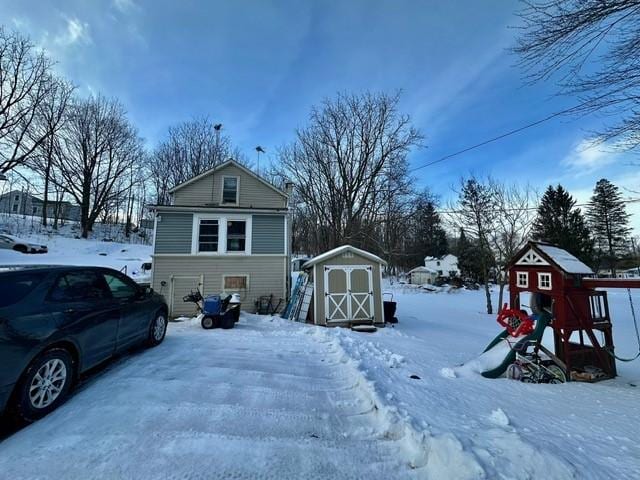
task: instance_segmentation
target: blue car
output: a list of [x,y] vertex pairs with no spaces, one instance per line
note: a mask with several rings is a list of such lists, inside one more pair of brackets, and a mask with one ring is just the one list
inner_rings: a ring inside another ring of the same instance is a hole
[[156,346],[162,342],[166,333],[168,309],[163,297],[146,288],[140,286],[116,270],[98,267],[48,266],[0,267],[0,413],[7,410],[27,421],[33,421],[52,411],[64,401],[79,375],[118,353],[138,345]]

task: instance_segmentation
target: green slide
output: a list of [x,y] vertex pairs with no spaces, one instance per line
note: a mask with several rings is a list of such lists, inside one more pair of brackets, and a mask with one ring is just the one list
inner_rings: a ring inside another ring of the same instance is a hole
[[[507,367],[515,361],[516,353],[524,344],[530,341],[541,341],[545,328],[549,325],[551,318],[548,313],[543,312],[538,314],[534,314],[535,324],[534,331],[528,335],[521,338],[512,348],[501,363],[493,369],[482,372],[482,376],[489,378],[498,378],[506,371]],[[509,335],[505,328],[487,347],[483,353],[493,348]]]

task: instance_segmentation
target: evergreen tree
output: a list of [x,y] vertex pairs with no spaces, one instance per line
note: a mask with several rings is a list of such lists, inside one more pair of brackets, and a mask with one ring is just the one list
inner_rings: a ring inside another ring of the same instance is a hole
[[618,187],[613,184],[606,179],[601,179],[596,184],[593,195],[590,201],[587,217],[597,246],[602,253],[602,257],[606,264],[612,271],[615,278],[617,260],[627,249],[631,230],[629,226],[629,215],[626,211],[624,202]]
[[458,267],[463,278],[470,278],[475,281],[478,281],[482,276],[482,269],[479,261],[480,257],[477,245],[475,245],[467,239],[464,229],[460,228],[460,234],[455,252],[458,259]]
[[441,218],[436,209],[437,205],[435,198],[428,192],[423,192],[416,200],[414,219],[414,233],[413,250],[416,255],[416,262],[422,264],[424,257],[427,256],[438,257],[448,253],[448,244],[445,230],[442,226]]
[[544,241],[550,243],[566,250],[586,263],[592,263],[593,257],[593,241],[581,210],[575,207],[577,201],[559,184],[556,188],[549,186],[542,197],[532,231],[532,237],[536,240]]

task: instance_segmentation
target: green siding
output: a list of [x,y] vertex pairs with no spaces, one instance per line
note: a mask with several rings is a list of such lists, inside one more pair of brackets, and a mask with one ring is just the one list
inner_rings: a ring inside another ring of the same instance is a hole
[[156,226],[154,253],[161,254],[187,254],[191,253],[193,218],[192,213],[174,213],[162,212],[159,216]]
[[282,215],[253,215],[252,226],[252,254],[285,254],[285,233],[284,229],[285,217]]
[[[172,308],[171,315],[193,315],[193,305],[182,302],[182,296],[191,289],[200,287],[205,295],[223,292],[223,275],[248,275],[248,289],[240,291],[243,311],[255,312],[255,301],[261,296],[273,294],[275,306],[280,298],[286,299],[287,295],[286,275],[289,259],[283,255],[276,256],[153,256],[153,277],[152,284],[155,291],[163,295]],[[279,308],[286,306],[284,299]],[[203,283],[199,285],[201,275]],[[167,285],[162,285],[163,280]]]
[[173,192],[173,204],[189,206],[221,206],[222,194],[222,176],[238,176],[240,181],[239,196],[239,207],[250,208],[286,208],[286,197],[234,165],[229,165]]

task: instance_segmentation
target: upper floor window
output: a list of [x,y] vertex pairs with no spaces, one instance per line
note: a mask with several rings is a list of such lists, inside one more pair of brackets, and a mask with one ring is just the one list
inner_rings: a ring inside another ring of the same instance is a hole
[[222,195],[222,204],[231,204],[238,205],[239,177],[231,176],[223,176],[222,179],[223,184]]
[[191,254],[215,254],[219,255],[230,254],[251,254],[252,219],[251,215],[244,215],[236,214],[228,216],[223,214],[219,215],[194,214]]
[[218,252],[219,227],[219,221],[216,219],[201,219],[199,223],[198,250],[200,252]]
[[242,220],[233,220],[227,222],[227,252],[244,252],[246,249],[246,221]]

